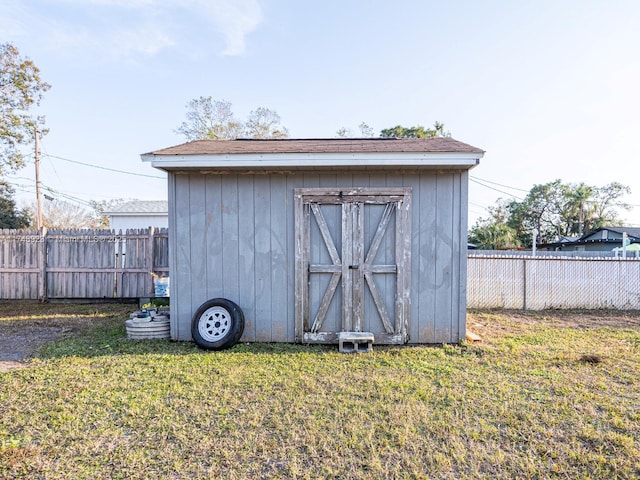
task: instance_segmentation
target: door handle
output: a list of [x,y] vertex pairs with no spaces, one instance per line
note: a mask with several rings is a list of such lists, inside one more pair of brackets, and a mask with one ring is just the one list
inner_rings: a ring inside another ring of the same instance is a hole
[[356,270],[359,269],[360,266],[357,264],[353,265],[349,265],[348,269],[352,269]]

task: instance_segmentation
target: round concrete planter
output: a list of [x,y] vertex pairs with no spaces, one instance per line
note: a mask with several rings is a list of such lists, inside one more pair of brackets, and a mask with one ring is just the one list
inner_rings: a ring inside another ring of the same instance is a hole
[[135,318],[126,320],[125,324],[128,338],[137,340],[148,339],[166,339],[170,338],[170,323],[166,316],[157,316],[152,319],[151,317],[141,318]]

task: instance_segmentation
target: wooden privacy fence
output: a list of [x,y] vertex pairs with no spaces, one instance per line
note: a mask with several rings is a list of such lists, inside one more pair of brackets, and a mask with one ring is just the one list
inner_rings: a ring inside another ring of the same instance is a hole
[[580,258],[537,256],[487,256],[470,253],[468,260],[467,295],[467,307],[472,308],[503,308],[533,310],[552,309],[640,309],[640,258],[618,258],[612,257]]
[[[107,230],[0,230],[0,299],[69,299],[134,298],[154,296],[153,276],[168,276],[168,229],[155,229],[151,228],[118,232]],[[523,255],[491,255],[470,252],[468,258],[467,285],[467,307],[472,308],[503,308],[537,310],[550,308],[571,309],[640,309],[640,258],[590,257],[553,257],[541,252],[537,257]]]
[[108,230],[0,230],[0,299],[114,298],[131,298],[153,296],[154,289],[153,275],[168,276],[168,229],[129,229],[125,233]]

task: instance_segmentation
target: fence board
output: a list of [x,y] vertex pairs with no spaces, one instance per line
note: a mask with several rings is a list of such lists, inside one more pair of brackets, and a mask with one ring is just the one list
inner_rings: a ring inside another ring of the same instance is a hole
[[30,230],[0,230],[0,299],[87,298],[131,298],[153,296],[153,274],[168,275],[168,229],[157,229],[131,230],[124,233],[107,230],[45,230],[41,232]]
[[1,245],[0,250],[0,292],[1,298],[12,299],[38,299],[40,263],[40,252],[43,247],[38,232],[29,230],[13,230],[1,229],[0,234]]

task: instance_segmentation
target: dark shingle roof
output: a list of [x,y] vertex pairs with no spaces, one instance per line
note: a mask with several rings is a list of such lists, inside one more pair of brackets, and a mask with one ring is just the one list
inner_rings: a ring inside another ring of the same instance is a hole
[[621,234],[625,231],[629,237],[634,237],[640,239],[640,227],[615,226],[605,226],[600,228],[599,228],[586,234],[581,237],[581,241],[587,239],[596,233],[601,231],[606,230],[614,232]]
[[604,227],[601,229],[605,229],[621,234],[624,232],[626,232],[628,236],[639,238],[640,238],[640,228],[638,227],[631,227],[621,226],[619,227]]
[[473,153],[484,154],[483,150],[448,137],[438,137],[425,139],[407,138],[323,139],[271,139],[267,140],[241,139],[225,141],[209,140],[199,140],[151,152],[154,155],[191,155],[214,154],[268,154],[291,153],[428,153]]

